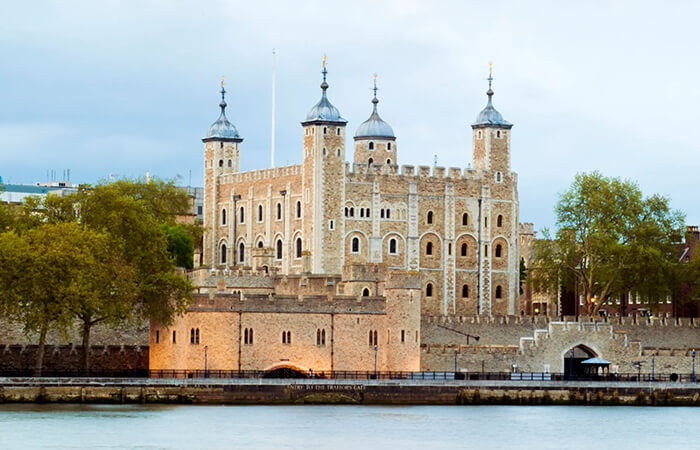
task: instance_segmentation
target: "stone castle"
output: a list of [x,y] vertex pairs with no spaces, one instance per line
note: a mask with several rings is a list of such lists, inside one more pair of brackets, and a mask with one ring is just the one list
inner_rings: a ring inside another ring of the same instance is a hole
[[376,356],[379,370],[420,370],[420,316],[443,315],[515,315],[519,293],[519,264],[517,175],[510,169],[510,125],[493,106],[492,76],[489,80],[487,104],[473,124],[473,169],[399,165],[397,139],[391,126],[379,116],[375,82],[371,116],[354,131],[353,163],[346,162],[347,122],[328,98],[327,72],[324,60],[321,98],[303,119],[302,164],[245,172],[239,171],[243,138],[226,116],[225,90],[222,81],[220,115],[204,139],[204,241],[200,267],[189,274],[199,288],[192,309],[169,329],[153,324],[150,339],[151,368],[186,368],[201,365],[201,347],[206,342],[212,369],[270,369],[280,365],[305,370],[371,370]]

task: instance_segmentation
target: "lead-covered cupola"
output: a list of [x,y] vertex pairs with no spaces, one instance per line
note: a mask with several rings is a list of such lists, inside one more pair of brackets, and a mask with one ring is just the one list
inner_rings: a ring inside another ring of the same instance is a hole
[[354,138],[355,142],[355,163],[371,166],[378,164],[386,164],[391,165],[396,164],[396,146],[395,142],[396,138],[393,130],[391,126],[379,116],[377,108],[379,101],[377,97],[377,75],[374,73],[373,88],[374,95],[371,101],[373,108],[370,117],[357,128]]
[[226,91],[224,87],[224,82],[222,78],[221,89],[221,101],[219,104],[221,111],[218,119],[209,127],[206,138],[202,139],[206,142],[210,140],[236,141],[241,142],[242,140],[237,129],[228,119],[225,112],[227,105],[225,98]]
[[324,55],[322,74],[323,76],[323,80],[320,86],[322,90],[322,95],[320,100],[311,108],[302,124],[305,126],[309,124],[319,123],[342,124],[346,124],[348,121],[341,117],[339,110],[329,102],[327,95],[327,90],[329,86],[326,79],[327,78],[326,59]]
[[488,77],[489,87],[486,93],[488,97],[487,105],[478,115],[475,122],[472,124],[472,128],[492,127],[496,127],[510,129],[513,125],[504,119],[501,113],[494,108],[492,100],[494,93],[492,89],[492,83],[493,79],[492,74],[492,63],[489,63],[489,79]]

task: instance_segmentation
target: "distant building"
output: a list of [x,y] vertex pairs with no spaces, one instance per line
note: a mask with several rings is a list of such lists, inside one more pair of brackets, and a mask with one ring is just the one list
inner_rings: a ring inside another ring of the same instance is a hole
[[77,191],[77,186],[75,186],[69,181],[54,181],[50,182],[38,183],[30,185],[12,184],[0,184],[0,202],[5,203],[19,204],[26,198],[32,196],[45,197],[48,195],[53,195],[64,196]]

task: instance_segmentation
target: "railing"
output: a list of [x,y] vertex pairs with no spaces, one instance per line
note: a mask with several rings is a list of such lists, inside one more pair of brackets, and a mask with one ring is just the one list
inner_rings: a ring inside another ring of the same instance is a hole
[[[668,374],[632,373],[601,375],[570,375],[561,373],[503,372],[462,372],[440,371],[411,372],[401,371],[311,371],[307,373],[292,370],[267,372],[256,370],[150,370],[146,369],[104,370],[62,370],[46,369],[41,372],[41,377],[64,378],[79,378],[83,377],[102,378],[122,378],[199,379],[203,378],[220,379],[303,378],[310,379],[349,380],[407,380],[508,381],[553,381],[557,382],[576,381],[637,382],[699,382],[698,377],[691,374]],[[0,369],[0,377],[36,377],[34,371],[30,369]]]

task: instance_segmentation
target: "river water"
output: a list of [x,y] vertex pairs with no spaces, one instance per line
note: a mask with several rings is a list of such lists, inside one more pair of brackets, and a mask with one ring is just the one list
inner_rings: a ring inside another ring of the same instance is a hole
[[0,405],[0,449],[221,449],[248,448],[252,449],[287,448],[314,450],[327,448],[366,449],[382,448],[419,449],[462,448],[467,449],[640,449],[699,448],[700,408],[689,408],[557,406],[210,406],[56,405],[5,405]]

